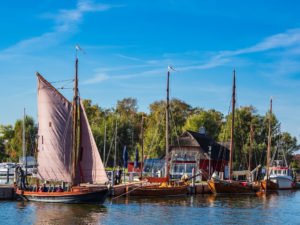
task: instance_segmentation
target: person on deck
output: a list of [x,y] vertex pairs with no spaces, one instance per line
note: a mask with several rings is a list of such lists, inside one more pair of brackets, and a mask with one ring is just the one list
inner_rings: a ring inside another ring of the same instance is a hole
[[46,184],[43,184],[42,188],[42,192],[48,192],[48,187],[47,189]]
[[26,177],[24,172],[22,168],[19,166],[16,168],[20,183],[19,183],[21,191],[22,190],[26,189],[25,180]]
[[121,170],[120,166],[117,167],[116,176],[116,184],[120,184],[121,183],[122,169]]
[[57,192],[63,192],[63,190],[60,185],[57,190]]

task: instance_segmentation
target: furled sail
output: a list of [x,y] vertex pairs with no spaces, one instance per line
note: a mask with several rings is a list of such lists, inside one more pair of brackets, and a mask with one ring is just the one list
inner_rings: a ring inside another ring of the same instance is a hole
[[72,105],[48,82],[39,74],[37,72],[38,90],[38,167],[38,178],[42,180],[53,181],[61,181],[72,182]]
[[[78,159],[78,164],[79,170],[81,177],[79,178],[78,174],[76,175],[77,183],[104,183],[108,181],[108,180],[101,158],[91,130],[84,108],[82,101],[80,99],[80,143]],[[77,180],[80,179],[80,182]]]

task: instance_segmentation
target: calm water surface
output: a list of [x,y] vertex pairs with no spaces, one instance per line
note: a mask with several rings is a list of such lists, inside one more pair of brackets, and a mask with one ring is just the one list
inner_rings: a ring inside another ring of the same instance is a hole
[[277,194],[273,194],[266,197],[246,196],[223,196],[201,195],[167,199],[142,198],[122,197],[113,200],[109,198],[103,206],[97,205],[76,205],[54,204],[39,203],[15,201],[4,201],[0,202],[0,208],[1,224],[144,224],[142,225],[151,224],[300,224],[300,191],[295,192],[291,191],[281,191]]

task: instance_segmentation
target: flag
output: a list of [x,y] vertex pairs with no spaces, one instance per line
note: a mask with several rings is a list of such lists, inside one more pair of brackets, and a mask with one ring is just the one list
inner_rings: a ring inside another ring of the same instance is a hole
[[169,70],[178,71],[173,68],[174,67],[169,66],[168,65],[168,70]]
[[128,153],[126,145],[125,144],[123,151],[123,158],[124,166],[122,167],[127,168],[128,164]]
[[147,118],[147,115],[143,114],[142,117],[143,119]]
[[86,55],[86,54],[77,44],[75,48],[76,48],[76,49],[81,51],[82,53]]
[[134,167],[135,168],[137,169],[138,168],[139,156],[139,151],[137,146],[135,154]]

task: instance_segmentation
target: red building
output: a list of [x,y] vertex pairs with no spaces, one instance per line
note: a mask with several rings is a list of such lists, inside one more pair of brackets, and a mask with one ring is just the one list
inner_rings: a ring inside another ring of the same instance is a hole
[[[187,130],[179,137],[178,141],[172,145],[170,147],[169,161],[171,162],[171,172],[172,176],[177,177],[182,176],[185,172],[190,176],[194,167],[197,173],[198,169],[202,169],[209,173],[209,166],[211,175],[214,171],[221,172],[226,176],[225,167],[226,169],[228,164],[229,158],[229,149],[222,144],[215,142],[206,135],[204,127],[200,132],[200,133]],[[201,178],[204,180],[207,178],[203,177]]]
[[128,172],[141,172],[141,164],[139,161],[138,165],[138,168],[134,168],[134,162],[128,162]]

